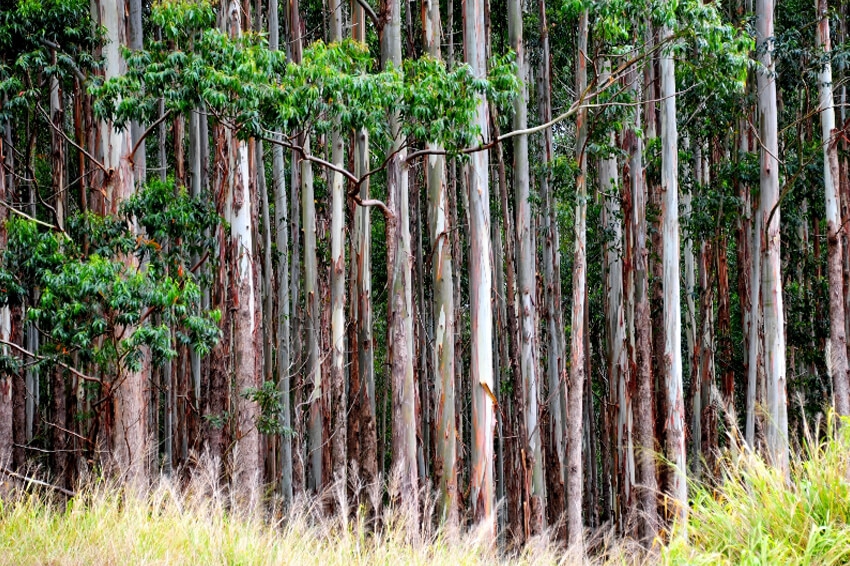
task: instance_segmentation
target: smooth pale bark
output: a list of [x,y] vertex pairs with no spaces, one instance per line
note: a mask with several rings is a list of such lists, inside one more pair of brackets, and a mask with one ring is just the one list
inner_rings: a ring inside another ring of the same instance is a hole
[[830,28],[827,0],[816,0],[815,5],[819,18],[816,35],[817,45],[826,56],[818,75],[820,117],[824,163],[823,168],[827,225],[830,332],[827,366],[832,378],[835,409],[839,416],[850,416],[850,382],[848,378],[848,368],[843,289],[843,261],[842,236],[843,230],[839,214],[839,172],[837,139],[833,139],[836,126],[831,63],[829,59],[831,52]]
[[[387,178],[388,205],[393,215],[387,222],[388,273],[391,280],[389,292],[389,354],[392,378],[392,444],[394,473],[399,474],[401,502],[410,518],[418,517],[418,500],[419,486],[416,447],[415,383],[413,369],[413,336],[411,247],[408,175],[406,160],[407,151],[402,148],[403,141],[398,113],[394,111],[390,120],[390,130],[393,136],[393,156],[388,163]],[[383,68],[400,68],[402,63],[401,38],[401,5],[399,0],[386,0],[383,10],[387,18],[383,31],[381,50]]]
[[[635,134],[641,126],[640,105],[635,109],[635,129],[627,131],[632,204],[632,221],[634,250],[632,255],[634,263],[634,360],[636,396],[634,402],[634,442],[636,454],[636,493],[642,519],[640,533],[643,542],[651,542],[657,533],[658,521],[656,500],[657,484],[656,474],[651,362],[651,321],[649,299],[647,233],[646,209],[647,188],[643,157],[643,138]],[[636,72],[631,70],[628,77],[636,101],[642,100],[641,85]]]
[[[467,167],[467,184],[470,243],[469,261],[471,350],[470,355],[470,379],[472,403],[472,434],[470,484],[470,499],[473,520],[481,525],[484,535],[489,539],[495,538],[496,515],[494,504],[494,441],[496,397],[494,392],[492,351],[493,335],[493,319],[491,302],[492,286],[489,198],[489,155],[485,150],[473,154]],[[486,51],[485,4],[483,0],[466,0],[464,7],[464,28],[465,60],[476,77],[486,77]],[[483,144],[489,141],[489,131],[487,101],[480,97],[474,122],[480,128]]]
[[[542,531],[545,525],[546,494],[539,418],[538,397],[537,336],[536,279],[536,250],[532,244],[532,225],[530,194],[530,178],[527,134],[513,137],[513,178],[515,201],[517,244],[517,271],[519,298],[520,338],[520,369],[525,400],[524,414],[528,445],[526,449],[532,470],[531,497],[532,532],[536,534]],[[508,29],[510,45],[517,57],[517,78],[522,86],[519,95],[513,99],[513,130],[523,130],[527,129],[528,76],[523,35],[523,13],[521,0],[509,0],[508,5]]]
[[[316,235],[317,226],[312,163],[299,157],[301,184],[301,202],[304,245],[304,288],[306,321],[305,326],[306,339],[305,344],[305,385],[311,393],[307,401],[309,406],[307,448],[308,453],[309,473],[307,477],[307,487],[316,493],[323,488],[322,454],[323,434],[323,417],[322,402],[323,394],[319,347],[320,320],[319,315],[319,298]],[[303,145],[305,153],[310,151],[310,138],[306,135]]]
[[774,37],[774,0],[756,0],[756,45],[762,67],[758,73],[758,110],[761,145],[760,154],[760,209],[764,226],[763,272],[761,281],[764,334],[764,364],[766,375],[766,448],[770,462],[785,473],[789,473],[789,462],[787,426],[786,377],[786,357],[783,310],[780,245],[780,229],[778,139],[776,83],[775,65],[772,57]]
[[[113,396],[113,409],[114,417],[111,442],[112,454],[119,471],[127,483],[135,487],[141,487],[147,482],[147,402],[145,364],[142,371],[131,371],[125,368],[119,368],[114,383],[120,383]],[[117,214],[122,203],[131,197],[134,191],[134,173],[130,153],[133,146],[130,128],[119,130],[106,121],[100,123],[100,140],[103,166],[112,170],[103,187],[109,214]],[[116,0],[101,0],[92,4],[95,20],[104,28],[106,43],[103,49],[104,63],[104,78],[108,80],[123,74],[127,67],[120,50],[128,33],[124,11],[124,2]],[[132,254],[122,258],[131,273],[138,268],[138,259]],[[115,331],[125,334],[132,330],[128,328]]]
[[[333,480],[345,486],[347,475],[346,439],[347,423],[347,401],[345,377],[345,281],[346,271],[344,246],[345,242],[345,188],[342,174],[335,171],[330,172],[331,196],[331,270],[330,278],[331,294],[331,368],[330,373],[331,401],[330,405],[331,455]],[[342,12],[339,0],[329,0],[328,5],[330,12],[330,42],[338,42],[342,40]],[[342,133],[335,129],[331,135],[331,162],[342,169],[345,158]],[[343,509],[339,510],[343,516],[347,515],[347,502],[341,501]],[[339,494],[344,494],[348,491],[339,489]]]
[[[566,400],[568,411],[567,455],[566,460],[567,474],[566,501],[568,542],[572,545],[583,544],[582,501],[582,450],[583,410],[582,406],[587,353],[585,336],[587,329],[585,325],[587,260],[586,255],[586,230],[587,196],[586,177],[587,165],[585,148],[587,137],[587,111],[583,108],[577,112],[576,125],[576,148],[579,171],[576,181],[577,201],[575,215],[575,241],[573,274],[571,334],[571,365]],[[577,96],[582,97],[587,87],[587,64],[588,12],[583,10],[579,20],[576,86]]]
[[[457,436],[455,420],[455,351],[454,346],[455,320],[453,264],[451,249],[445,156],[435,154],[428,157],[424,167],[427,185],[429,238],[431,243],[434,333],[433,357],[436,421],[436,432],[435,471],[439,479],[441,517],[450,527],[458,524],[457,461]],[[423,22],[424,39],[428,55],[436,59],[441,59],[440,40],[441,29],[440,6],[438,0],[425,0],[423,11]],[[437,144],[429,144],[428,149],[440,150]]]
[[762,213],[760,207],[755,213],[755,218],[752,231],[751,272],[750,316],[748,362],[745,433],[745,439],[751,450],[756,448],[756,423],[763,421],[757,413],[758,388],[760,369],[762,364],[763,342],[760,331],[762,321],[761,294],[762,246],[763,222]]
[[[685,459],[684,401],[683,397],[681,341],[680,262],[680,245],[678,195],[678,136],[676,112],[676,95],[675,64],[671,53],[662,52],[660,57],[661,91],[661,129],[662,151],[661,181],[663,218],[662,235],[664,241],[663,264],[663,288],[664,292],[663,309],[665,335],[663,364],[665,368],[664,375],[664,388],[666,400],[665,430],[666,434],[666,456],[673,467],[669,485],[674,515],[683,522],[687,515],[687,491]],[[660,41],[668,41],[672,33],[667,26],[661,28]]]
[[[189,123],[189,165],[191,188],[191,194],[193,198],[201,198],[206,177],[206,172],[203,166],[204,161],[202,136],[206,137],[208,133],[202,126],[201,114],[200,109],[196,109],[191,112]],[[193,396],[196,409],[199,413],[201,400],[201,355],[193,349],[190,349],[190,366]],[[203,289],[202,308],[209,308],[209,294],[208,289]],[[195,256],[192,263],[196,263],[201,259]]]
[[[234,306],[233,319],[233,380],[236,391],[236,422],[234,456],[234,482],[240,493],[252,499],[258,495],[256,491],[261,480],[260,441],[256,425],[259,410],[256,402],[246,398],[243,392],[260,386],[261,362],[257,358],[257,344],[258,334],[261,330],[261,322],[257,316],[257,300],[253,270],[254,266],[253,243],[254,224],[251,201],[249,155],[248,143],[237,138],[235,130],[228,130],[225,135],[228,140],[228,156],[229,166],[225,197],[224,218],[230,227],[230,240],[227,244],[229,248],[231,300]],[[227,21],[227,31],[233,39],[242,34],[240,7],[236,1],[232,0],[228,6]]]
[[[129,28],[129,36],[128,47],[133,50],[141,50],[143,47],[143,26],[142,17],[144,0],[128,0]],[[139,145],[132,159],[134,167],[134,171],[139,185],[143,185],[146,181],[146,153],[145,142]],[[138,141],[144,132],[144,128],[139,122],[131,122],[131,129],[134,144]]]

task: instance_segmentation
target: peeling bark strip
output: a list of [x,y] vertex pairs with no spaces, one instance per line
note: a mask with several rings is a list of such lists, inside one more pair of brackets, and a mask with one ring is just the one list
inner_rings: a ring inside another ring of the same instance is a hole
[[[666,435],[666,456],[674,467],[669,485],[675,516],[683,522],[687,515],[687,492],[685,458],[684,404],[682,378],[680,276],[680,240],[678,211],[678,136],[676,110],[675,64],[671,53],[662,52],[660,59],[661,87],[662,190],[663,194],[662,206],[663,212],[662,236],[664,241],[663,264],[663,283],[664,297],[663,306],[665,335],[663,364],[665,368],[665,377],[666,412],[664,424]],[[670,40],[671,31],[663,26],[659,35],[662,42]]]
[[762,145],[760,152],[760,209],[765,228],[763,256],[763,271],[761,280],[764,333],[764,364],[766,375],[766,402],[767,406],[766,433],[767,454],[770,461],[785,472],[789,473],[787,425],[786,386],[786,358],[783,309],[780,246],[780,229],[777,107],[775,69],[772,55],[774,36],[774,0],[756,0],[756,45],[762,67],[758,73],[758,106],[760,137]]
[[832,89],[833,85],[831,64],[829,57],[831,50],[830,29],[827,0],[815,0],[815,6],[819,17],[816,36],[817,44],[826,56],[818,75],[820,116],[822,129],[823,169],[826,209],[828,252],[829,309],[830,313],[830,347],[826,349],[831,358],[827,360],[827,368],[832,377],[835,409],[839,416],[850,416],[850,382],[848,378],[845,308],[843,293],[843,270],[842,228],[839,215],[839,186],[840,178],[837,148],[838,138],[833,139],[835,128],[835,112]]

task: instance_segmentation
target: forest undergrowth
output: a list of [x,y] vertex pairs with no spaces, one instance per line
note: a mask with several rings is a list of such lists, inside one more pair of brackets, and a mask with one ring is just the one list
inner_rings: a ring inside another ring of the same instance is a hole
[[[164,476],[144,494],[135,494],[113,482],[90,480],[70,499],[42,487],[10,486],[7,481],[0,505],[0,564],[198,564],[291,565],[382,564],[388,565],[559,564],[841,564],[850,562],[850,427],[836,428],[830,424],[810,430],[795,454],[788,477],[757,454],[743,448],[726,453],[720,463],[722,480],[712,485],[693,482],[689,488],[691,504],[687,527],[676,526],[656,540],[649,551],[602,528],[586,537],[588,553],[565,548],[548,533],[534,538],[521,550],[508,550],[473,530],[460,534],[435,527],[433,499],[423,497],[431,521],[413,526],[398,507],[385,505],[378,525],[368,517],[362,504],[345,520],[326,510],[339,504],[344,494],[338,485],[320,497],[302,498],[285,515],[277,504],[247,506],[235,503],[235,496],[220,489],[209,466],[200,466],[183,486]],[[369,495],[362,491],[353,497],[367,502]]]

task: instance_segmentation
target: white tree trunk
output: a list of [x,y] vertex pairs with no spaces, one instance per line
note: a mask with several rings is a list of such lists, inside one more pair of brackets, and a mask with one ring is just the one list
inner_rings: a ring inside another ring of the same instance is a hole
[[[665,369],[664,389],[668,414],[664,418],[666,433],[666,456],[674,468],[670,482],[670,496],[673,502],[675,516],[683,522],[687,515],[687,494],[685,450],[684,409],[682,374],[681,339],[680,266],[680,242],[678,198],[678,131],[677,127],[675,65],[672,54],[662,52],[660,59],[661,87],[662,190],[663,194],[662,208],[663,216],[662,236],[664,241],[663,266],[663,287],[664,293],[663,310],[665,334],[664,361]],[[666,26],[661,28],[660,41],[668,41],[672,34]]]
[[[471,364],[470,369],[472,401],[472,440],[470,482],[473,519],[481,525],[489,540],[495,537],[496,514],[494,504],[494,455],[495,399],[492,352],[493,337],[491,245],[490,237],[489,152],[481,151],[473,154],[467,169],[468,208],[470,221],[470,294]],[[485,4],[483,0],[466,0],[464,8],[464,38],[466,62],[476,77],[484,77],[486,73],[486,51]],[[480,128],[483,143],[489,142],[489,131],[487,101],[480,98],[474,123]]]
[[788,472],[787,408],[786,403],[786,358],[783,311],[780,247],[780,231],[778,137],[775,68],[772,55],[774,38],[774,0],[756,0],[756,45],[762,67],[758,73],[758,106],[761,146],[760,173],[760,209],[765,228],[763,256],[762,293],[767,414],[765,419],[767,451],[770,461],[781,470]]

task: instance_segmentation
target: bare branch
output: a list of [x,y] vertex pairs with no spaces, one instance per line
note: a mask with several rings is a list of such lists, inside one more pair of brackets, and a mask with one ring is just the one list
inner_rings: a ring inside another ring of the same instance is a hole
[[140,146],[151,132],[166,119],[171,115],[171,110],[168,110],[147,128],[136,142],[131,151],[128,158],[134,164],[134,157],[136,152]]
[[63,130],[55,125],[46,111],[39,105],[36,107],[46,120],[50,126],[52,128],[56,131],[69,143],[81,152],[93,163],[105,173],[108,173],[108,169],[99,161],[96,159],[87,151],[70,138]]
[[49,358],[36,354],[12,342],[0,339],[0,345],[6,345],[31,358],[43,361],[50,361],[66,369],[78,377],[84,380],[97,383],[101,383],[101,379],[89,376],[57,359]]

